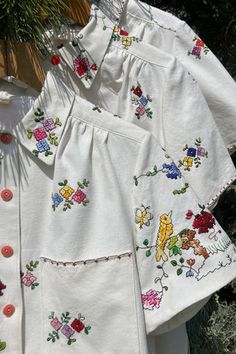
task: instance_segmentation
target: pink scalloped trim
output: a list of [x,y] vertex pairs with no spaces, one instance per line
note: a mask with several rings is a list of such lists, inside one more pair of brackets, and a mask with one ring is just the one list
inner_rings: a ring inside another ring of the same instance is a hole
[[70,265],[75,266],[84,264],[83,265],[94,263],[107,262],[111,260],[118,259],[120,260],[121,259],[125,257],[131,257],[132,255],[132,253],[124,253],[124,254],[108,256],[109,257],[103,257],[95,259],[91,259],[78,261],[65,262],[61,261],[56,261],[49,258],[44,257],[40,257],[40,259],[44,262],[48,262],[52,264],[61,265],[65,266]]
[[206,206],[208,208],[210,208],[221,195],[236,179],[236,174],[234,177],[230,179],[228,183],[225,184],[219,192],[219,193],[215,195],[215,197],[210,200]]

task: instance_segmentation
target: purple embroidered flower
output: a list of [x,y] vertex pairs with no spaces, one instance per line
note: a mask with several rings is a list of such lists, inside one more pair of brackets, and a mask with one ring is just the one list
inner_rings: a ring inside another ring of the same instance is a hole
[[71,327],[66,324],[62,327],[61,332],[68,338],[70,338],[75,332]]
[[148,104],[148,100],[145,96],[141,96],[139,100],[140,103],[144,106],[146,106]]
[[145,110],[146,111],[144,106],[140,104],[137,108],[136,111],[140,116],[143,116],[145,114]]
[[182,175],[179,169],[175,164],[173,161],[171,164],[163,164],[162,166],[162,170],[165,174],[166,173],[167,178],[175,179],[183,177],[182,176]]
[[39,152],[43,152],[51,149],[50,148],[50,147],[46,140],[45,139],[40,141],[36,144],[36,145],[39,151]]
[[47,137],[47,135],[44,129],[45,128],[39,127],[41,128],[38,128],[34,130],[33,131],[34,136],[37,141],[39,141]]
[[82,190],[78,189],[77,190],[73,196],[72,199],[73,199],[78,203],[80,204],[81,203],[85,200],[86,196],[86,195]]
[[62,326],[62,324],[58,319],[56,316],[50,323],[53,328],[58,331]]
[[194,157],[196,156],[196,149],[194,148],[188,148],[187,152],[187,156]]
[[199,56],[200,56],[202,48],[203,47],[197,47],[195,46],[192,50],[192,55]]
[[205,149],[201,147],[200,146],[197,150],[197,156],[199,156],[204,157],[205,155]]
[[26,286],[29,287],[34,283],[37,278],[30,272],[27,272],[26,275],[24,275],[21,279],[22,283]]
[[193,277],[194,275],[194,274],[191,269],[190,270],[186,272],[186,277]]
[[55,207],[57,207],[62,203],[64,199],[57,193],[56,192],[53,196],[52,194],[53,205],[54,203]]
[[46,131],[50,131],[56,128],[56,126],[53,119],[51,118],[49,118],[43,121],[43,125]]
[[141,300],[143,304],[143,308],[146,310],[154,310],[155,307],[158,308],[160,307],[160,303],[162,298],[162,293],[159,292],[151,289],[149,291],[148,290],[144,296],[142,293],[141,298]]

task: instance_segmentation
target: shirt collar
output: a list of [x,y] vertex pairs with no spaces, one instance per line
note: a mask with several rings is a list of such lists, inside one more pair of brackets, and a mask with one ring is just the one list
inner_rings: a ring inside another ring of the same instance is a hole
[[75,94],[50,70],[47,74],[42,90],[40,94],[29,111],[17,125],[15,129],[14,134],[18,141],[32,154],[48,165],[53,165],[58,146],[75,98]]
[[103,11],[93,4],[91,7],[90,20],[88,24],[81,30],[76,38],[71,42],[64,45],[59,51],[61,57],[69,67],[73,69],[77,77],[79,78],[86,88],[90,88],[96,76],[103,59],[114,34],[115,33],[119,33],[120,30],[118,26],[119,19],[118,18],[119,15],[117,11],[117,18],[107,16]]

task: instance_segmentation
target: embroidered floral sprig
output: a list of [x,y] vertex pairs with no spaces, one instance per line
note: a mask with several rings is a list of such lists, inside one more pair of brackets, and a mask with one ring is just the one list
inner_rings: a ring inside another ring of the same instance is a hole
[[138,38],[133,36],[129,36],[128,32],[121,28],[120,28],[118,24],[117,23],[114,27],[113,31],[112,40],[117,42],[121,41],[124,49],[128,49],[132,44],[134,42],[138,42],[141,40]]
[[48,342],[50,341],[53,343],[60,339],[60,335],[62,334],[66,337],[67,341],[67,344],[70,345],[76,342],[77,340],[74,336],[78,333],[84,331],[85,334],[88,335],[90,330],[91,330],[91,325],[85,326],[84,322],[85,318],[85,317],[80,314],[78,314],[77,318],[74,318],[71,323],[71,321],[72,317],[71,317],[69,312],[62,313],[60,317],[60,321],[57,316],[56,318],[54,312],[51,312],[47,319],[51,320],[50,324],[53,328],[52,332],[49,332],[47,340]]
[[29,128],[26,131],[28,139],[32,139],[34,137],[37,142],[36,145],[36,149],[33,150],[33,153],[38,157],[40,153],[44,153],[46,157],[53,154],[50,145],[53,146],[58,146],[58,137],[54,130],[58,127],[62,127],[62,123],[58,117],[54,119],[50,117],[46,118],[44,112],[39,108],[34,112],[35,117],[34,121],[41,124],[41,126],[33,130]]
[[136,105],[137,106],[135,114],[137,118],[138,119],[140,119],[145,113],[147,117],[151,119],[152,119],[153,113],[150,107],[149,108],[149,103],[152,102],[152,99],[150,95],[143,95],[143,91],[142,90],[141,85],[138,81],[136,88],[135,86],[132,86],[131,91],[132,92],[131,97],[132,104]]
[[189,56],[191,55],[195,57],[195,58],[200,60],[201,59],[201,55],[202,51],[206,56],[208,54],[209,50],[209,49],[202,40],[195,36],[193,39],[193,40],[195,43],[195,44],[192,50],[187,52],[187,53]]
[[194,164],[197,169],[201,164],[203,158],[208,158],[208,153],[205,148],[201,146],[202,142],[201,138],[200,137],[195,140],[195,144],[194,142],[195,147],[189,147],[187,143],[183,149],[183,151],[186,151],[186,157],[183,158],[183,160],[179,160],[179,164],[178,167],[184,167],[185,172],[186,171],[190,171]]
[[57,206],[58,208],[60,204],[64,202],[63,207],[63,211],[68,211],[66,210],[71,209],[75,202],[84,206],[87,206],[89,202],[86,195],[83,191],[83,189],[87,188],[89,185],[89,181],[83,178],[83,182],[77,182],[78,187],[74,189],[68,185],[68,181],[66,178],[63,182],[59,182],[58,185],[63,188],[60,188],[59,193],[56,193],[52,194],[52,199],[53,203],[52,207],[55,212]]
[[23,283],[26,287],[30,287],[33,291],[38,285],[39,287],[39,283],[37,281],[37,277],[36,277],[33,272],[37,267],[39,263],[39,261],[35,261],[35,263],[32,259],[26,266],[27,271],[24,275],[23,271],[21,274],[21,279],[22,285]]

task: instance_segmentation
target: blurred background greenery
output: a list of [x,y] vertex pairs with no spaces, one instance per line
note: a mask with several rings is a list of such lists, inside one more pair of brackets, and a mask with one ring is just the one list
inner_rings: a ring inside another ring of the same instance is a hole
[[[143,1],[173,14],[185,21],[204,41],[226,68],[234,79],[236,79],[236,0],[156,0],[150,1]],[[212,297],[205,307],[192,319],[187,324],[187,328],[190,342],[191,354],[236,354],[236,279],[233,283],[222,289]],[[215,216],[234,242],[236,245],[236,183],[234,183],[221,197],[214,211]],[[236,164],[236,152],[232,156],[235,166]]]

